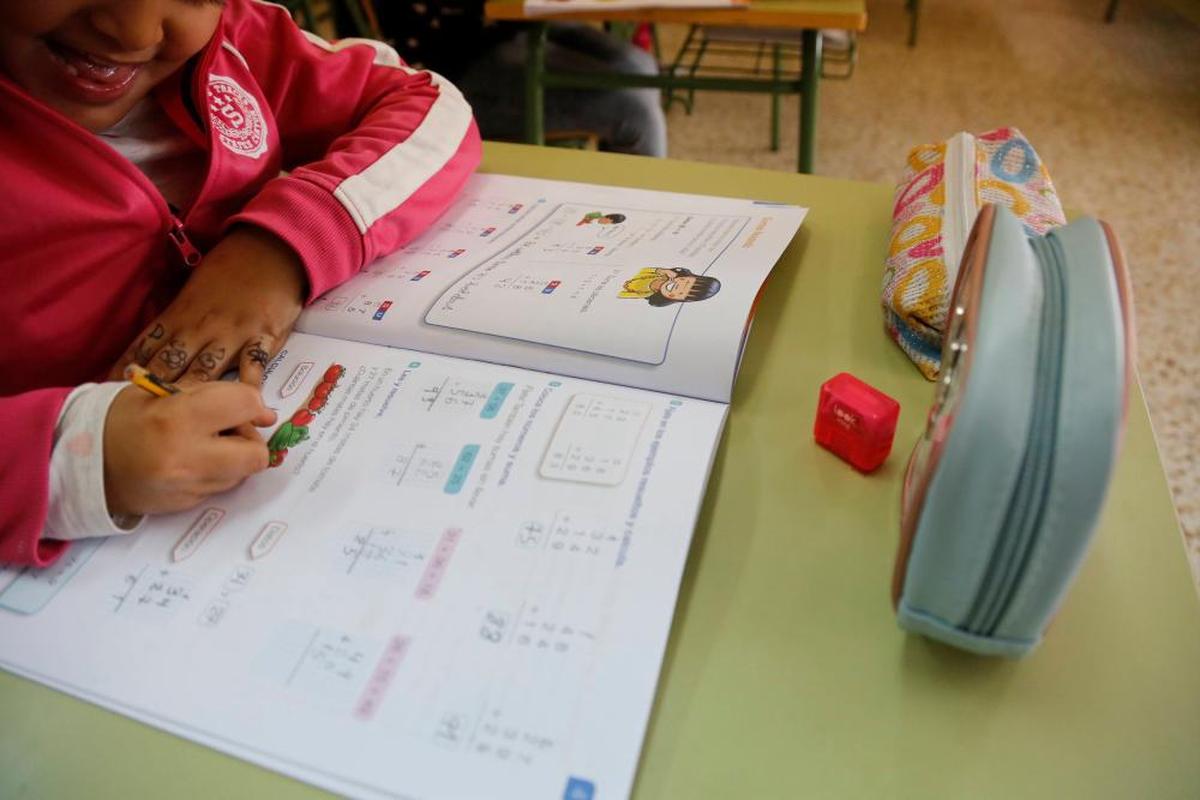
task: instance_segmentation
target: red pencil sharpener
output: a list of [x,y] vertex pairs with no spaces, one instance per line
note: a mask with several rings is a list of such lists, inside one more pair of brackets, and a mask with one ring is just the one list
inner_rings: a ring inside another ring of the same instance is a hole
[[900,408],[897,401],[848,373],[840,373],[824,383],[821,387],[814,432],[816,441],[863,473],[868,473],[879,467],[887,458],[891,449]]

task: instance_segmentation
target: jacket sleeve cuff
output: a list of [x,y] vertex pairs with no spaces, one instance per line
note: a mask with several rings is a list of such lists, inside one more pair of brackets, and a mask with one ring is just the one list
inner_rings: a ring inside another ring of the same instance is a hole
[[356,274],[364,264],[363,234],[347,210],[328,190],[312,182],[296,176],[283,176],[272,181],[239,213],[230,218],[225,227],[226,231],[236,224],[250,224],[266,230],[277,236],[293,249],[303,264],[308,278],[307,303]]
[[128,385],[119,381],[100,384],[86,384],[74,390],[65,402],[56,430],[50,468],[50,489],[45,537],[64,540],[129,533],[140,527],[143,518],[114,518],[108,511],[104,480],[104,429],[109,408],[116,395]]
[[43,537],[49,490],[48,474],[55,426],[65,399],[71,390],[66,386],[36,390],[18,395],[0,398],[0,428],[19,445],[6,449],[4,462],[0,469],[0,563],[46,567],[55,562],[68,546],[68,542]]

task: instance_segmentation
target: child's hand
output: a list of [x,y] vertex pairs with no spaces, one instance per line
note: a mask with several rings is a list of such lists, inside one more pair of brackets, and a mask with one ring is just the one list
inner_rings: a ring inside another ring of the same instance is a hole
[[236,228],[202,259],[177,297],[162,314],[139,335],[110,373],[110,379],[121,379],[125,365],[135,361],[166,380],[187,384],[218,379],[228,369],[237,367],[241,381],[258,387],[266,366],[282,344],[300,312],[306,291],[306,275],[297,256],[285,243],[264,230],[248,226]]
[[178,511],[193,507],[209,495],[232,488],[248,476],[268,467],[268,453],[265,443],[254,427],[273,424],[277,415],[263,405],[258,389],[231,382],[216,382],[161,399],[132,386],[120,392],[110,406],[104,430],[105,491],[110,514],[139,515]]

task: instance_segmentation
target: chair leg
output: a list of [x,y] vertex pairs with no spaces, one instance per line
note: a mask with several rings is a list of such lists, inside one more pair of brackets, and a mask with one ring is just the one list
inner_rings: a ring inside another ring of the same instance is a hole
[[818,93],[822,59],[822,38],[819,30],[807,29],[802,32],[802,49],[799,145],[798,152],[798,172],[809,174],[813,172],[815,161],[815,140],[818,100]]
[[545,54],[547,38],[547,22],[534,22],[528,30],[527,57],[524,80],[524,94],[525,140],[527,144],[545,145],[544,114],[544,87],[542,83],[545,70]]
[[772,88],[771,99],[770,144],[771,152],[778,152],[780,145],[780,125],[781,95],[778,86],[781,76],[781,49],[779,44],[773,44],[772,49],[772,78],[776,85]]
[[1113,23],[1119,0],[1110,0],[1110,1],[1105,14],[1105,23]]
[[[701,61],[707,49],[709,41],[707,37],[702,34],[702,38],[695,57],[689,69],[689,77],[694,77],[699,67]],[[686,114],[691,115],[694,106],[695,94],[694,87],[687,90],[687,98],[685,102]]]
[[[342,4],[346,9],[355,28],[355,35],[359,37],[372,37],[372,32],[363,11],[363,7],[359,5],[358,0],[345,0]],[[309,0],[305,0],[305,4],[309,6]]]
[[[669,73],[672,78],[678,75],[684,58],[698,30],[698,25],[690,25],[685,40],[678,51],[669,68]],[[662,94],[664,111],[669,111],[671,105],[676,98],[674,86],[669,84]],[[687,99],[681,99],[686,114],[691,115],[691,105]]]
[[316,13],[312,6],[311,0],[302,0],[299,4],[300,15],[303,17],[304,21],[303,27],[309,31],[315,30],[316,20]]
[[921,0],[907,0],[906,4],[910,15],[910,29],[907,43],[910,48],[915,46],[917,42]]
[[362,22],[365,26],[366,36],[379,41],[387,41],[387,37],[384,35],[373,4],[373,0],[358,0],[362,13]]
[[311,32],[315,32],[316,28],[316,14],[313,8],[310,0],[291,0],[283,6],[291,13],[298,26]]

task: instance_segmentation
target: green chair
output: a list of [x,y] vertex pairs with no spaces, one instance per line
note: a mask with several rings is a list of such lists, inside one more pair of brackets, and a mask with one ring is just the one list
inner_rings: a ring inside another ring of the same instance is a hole
[[[672,63],[662,68],[674,75],[684,73],[688,76],[757,77],[767,74],[776,82],[793,82],[799,79],[801,69],[802,33],[797,30],[766,28],[747,28],[692,25]],[[852,75],[857,56],[857,35],[853,32],[829,30],[821,32],[823,57],[821,77],[827,79],[846,79]],[[779,151],[781,103],[784,90],[771,92],[770,150]],[[689,89],[682,95],[669,88],[664,92],[663,105],[668,110],[673,102],[679,102],[690,116],[695,104],[695,91]]]

